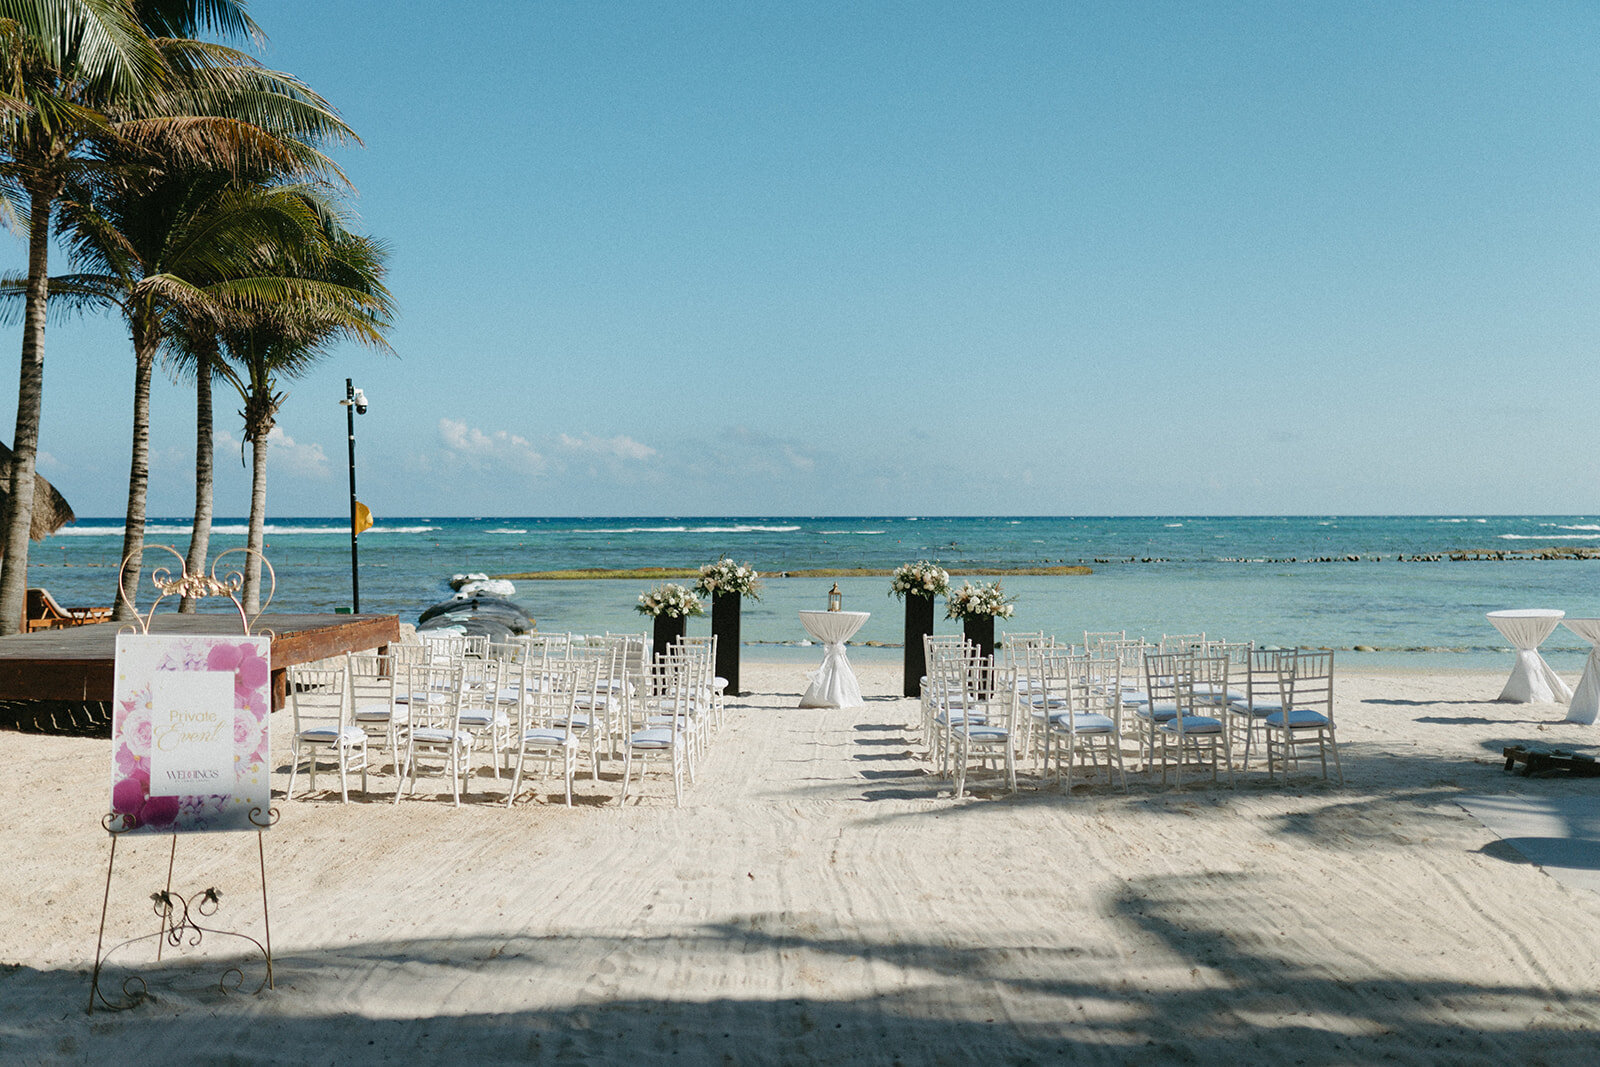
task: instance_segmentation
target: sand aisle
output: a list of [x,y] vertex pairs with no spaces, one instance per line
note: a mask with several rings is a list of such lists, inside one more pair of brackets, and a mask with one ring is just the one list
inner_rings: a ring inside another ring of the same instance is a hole
[[[188,983],[131,1012],[84,1014],[108,845],[98,821],[106,801],[106,742],[0,734],[13,759],[0,787],[8,827],[0,838],[7,914],[0,945],[0,1062],[187,1056],[234,1062],[353,1062],[466,1060],[893,1063],[994,1061],[1495,1062],[1593,1064],[1600,1039],[1600,895],[1560,883],[1526,861],[1455,803],[1467,793],[1600,798],[1600,781],[1522,780],[1499,769],[1501,743],[1594,744],[1595,728],[1559,725],[1564,708],[1488,704],[1504,680],[1488,675],[1340,674],[1339,709],[1347,788],[1309,777],[1288,789],[1253,773],[1237,788],[1036,790],[954,801],[916,755],[915,702],[897,699],[898,670],[874,665],[859,670],[868,706],[848,711],[797,709],[803,668],[746,664],[744,682],[763,695],[736,703],[681,811],[672,808],[670,782],[652,778],[640,804],[618,808],[616,778],[580,782],[575,810],[541,801],[506,811],[492,778],[464,809],[427,801],[281,802],[282,822],[266,836],[277,990],[225,1000]],[[234,835],[181,840],[175,888],[224,887],[225,925],[259,924],[255,838]],[[163,884],[169,838],[122,845],[112,912],[128,934],[148,932],[148,893]],[[288,715],[273,718],[279,766],[287,767]]]

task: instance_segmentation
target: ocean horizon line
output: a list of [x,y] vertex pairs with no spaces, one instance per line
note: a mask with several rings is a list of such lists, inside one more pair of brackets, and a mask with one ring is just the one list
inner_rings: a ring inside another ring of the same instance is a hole
[[[493,522],[502,521],[564,522],[569,521],[655,521],[800,520],[815,521],[850,520],[918,521],[927,520],[1058,520],[1169,519],[1202,520],[1279,519],[1289,520],[1344,519],[1414,519],[1447,522],[1474,522],[1504,519],[1581,518],[1600,516],[1597,512],[1485,512],[1441,511],[1437,512],[1287,512],[1181,513],[1177,512],[1052,514],[1048,513],[947,514],[939,513],[898,514],[892,513],[660,513],[538,515],[520,514],[486,515],[452,515],[439,513],[391,514],[389,519],[422,522],[445,521]],[[279,516],[269,521],[269,525],[295,521],[348,521],[348,512],[328,515],[308,514]],[[146,524],[189,525],[193,518],[188,516],[147,516]],[[125,524],[123,516],[77,516],[76,523]],[[227,515],[214,518],[214,525],[245,525],[249,516]]]

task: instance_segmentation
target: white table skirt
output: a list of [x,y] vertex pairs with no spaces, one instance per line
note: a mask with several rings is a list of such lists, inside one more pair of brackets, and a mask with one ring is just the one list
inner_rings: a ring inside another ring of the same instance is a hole
[[1503,702],[1532,703],[1568,702],[1574,693],[1537,652],[1538,645],[1551,633],[1564,617],[1564,611],[1543,609],[1526,609],[1490,612],[1486,618],[1517,648],[1517,658],[1511,675],[1498,699]]
[[863,704],[858,682],[849,664],[845,650],[845,643],[871,616],[866,612],[824,611],[801,611],[797,614],[810,636],[825,645],[823,662],[818,670],[808,674],[809,686],[800,702],[800,707],[857,707]]
[[1593,724],[1600,713],[1600,619],[1565,619],[1563,624],[1592,646],[1578,685],[1573,693],[1565,721],[1582,724]]

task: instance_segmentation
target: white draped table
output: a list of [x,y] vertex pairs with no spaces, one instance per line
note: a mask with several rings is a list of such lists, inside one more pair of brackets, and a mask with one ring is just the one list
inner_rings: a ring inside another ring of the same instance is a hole
[[1523,609],[1488,612],[1487,619],[1517,648],[1517,658],[1511,675],[1498,700],[1503,702],[1534,703],[1566,702],[1572,699],[1573,692],[1537,652],[1538,646],[1556,627],[1564,617],[1564,611],[1549,609]]
[[1573,693],[1565,721],[1582,724],[1593,724],[1600,713],[1600,619],[1588,618],[1583,619],[1567,618],[1562,623],[1592,646],[1578,685]]
[[800,701],[800,707],[857,707],[863,704],[858,682],[847,659],[844,643],[871,617],[869,612],[802,610],[798,614],[803,625],[812,638],[824,644],[824,658],[819,670],[807,675],[811,683]]

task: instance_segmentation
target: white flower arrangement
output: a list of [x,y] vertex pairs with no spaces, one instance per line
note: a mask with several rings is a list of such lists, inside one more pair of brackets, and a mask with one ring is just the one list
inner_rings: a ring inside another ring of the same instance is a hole
[[653,617],[667,616],[672,618],[704,615],[704,603],[689,589],[681,585],[669,583],[659,586],[639,596],[636,609],[639,613]]
[[699,568],[700,575],[695,586],[695,591],[703,595],[734,594],[754,600],[760,600],[760,576],[750,563],[738,564],[726,556]]
[[1004,595],[999,581],[991,583],[978,583],[964,582],[960,589],[948,593],[946,617],[954,619],[986,616],[1009,618],[1014,615],[1015,598]]
[[934,563],[924,560],[913,563],[902,564],[893,571],[890,594],[901,599],[909,595],[931,598],[949,594],[949,573]]

